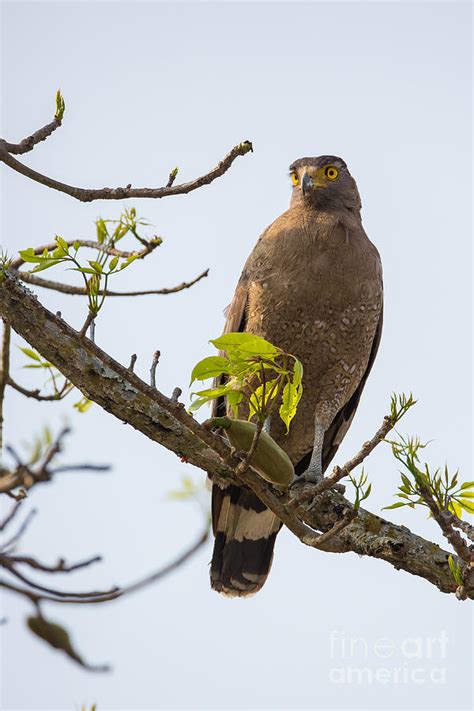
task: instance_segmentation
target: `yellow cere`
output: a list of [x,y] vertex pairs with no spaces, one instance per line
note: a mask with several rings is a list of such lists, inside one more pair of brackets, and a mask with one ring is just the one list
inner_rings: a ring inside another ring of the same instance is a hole
[[291,175],[292,184],[295,186],[296,186],[300,183],[299,182],[298,176],[296,172],[292,172]]
[[338,176],[338,170],[336,167],[332,166],[327,166],[325,169],[325,176],[330,180],[335,180]]

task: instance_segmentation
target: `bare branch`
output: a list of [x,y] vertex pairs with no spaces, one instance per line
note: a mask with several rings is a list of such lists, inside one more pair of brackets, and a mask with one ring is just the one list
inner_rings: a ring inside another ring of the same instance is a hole
[[2,346],[2,351],[0,355],[0,452],[2,451],[3,445],[3,433],[4,411],[4,405],[5,389],[9,379],[10,363],[10,344],[11,330],[10,325],[6,322],[3,323]]
[[253,150],[250,141],[244,141],[233,148],[217,165],[204,175],[186,183],[156,188],[133,188],[128,185],[126,187],[91,189],[76,187],[58,181],[40,173],[25,165],[13,157],[7,150],[4,143],[0,145],[0,160],[17,172],[32,180],[52,189],[65,193],[83,202],[88,202],[99,199],[108,200],[119,200],[131,198],[151,198],[156,199],[174,195],[186,194],[209,184],[226,173],[237,157],[242,156]]
[[175,559],[162,568],[131,584],[121,587],[116,587],[108,591],[91,593],[88,597],[81,593],[70,593],[48,589],[24,579],[24,583],[31,585],[33,589],[18,587],[4,580],[0,580],[0,586],[10,591],[28,598],[36,605],[42,601],[47,601],[68,604],[94,604],[106,602],[126,596],[154,583],[178,569],[202,547],[208,538],[209,534],[209,524],[194,544]]
[[10,512],[0,524],[0,532],[7,528],[18,512],[20,508],[21,504],[21,501],[18,501],[12,508]]
[[85,336],[88,329],[90,328],[90,340],[94,343],[94,335],[93,326],[97,313],[93,312],[94,311],[89,311],[86,319],[79,333],[81,337]]
[[[7,445],[5,449],[13,458],[17,465],[15,471],[10,471],[6,469],[2,469],[0,473],[0,493],[8,493],[20,486],[30,489],[38,483],[50,481],[54,474],[69,471],[106,471],[111,468],[107,465],[94,465],[88,464],[70,465],[66,465],[55,467],[50,466],[54,458],[61,449],[63,437],[69,433],[69,429],[65,428],[60,432],[55,441],[48,450],[43,458],[35,468],[31,465],[23,463],[13,448]],[[23,494],[20,498],[24,498]]]
[[151,366],[150,369],[150,383],[151,387],[156,389],[156,369],[160,358],[161,352],[158,350],[154,352],[154,353]]
[[[44,564],[29,556],[8,556],[8,562],[13,565],[20,564],[25,564],[36,570],[49,573],[69,573],[89,566],[102,560],[102,556],[95,556],[83,561],[69,565],[61,558],[55,565],[49,566]],[[0,555],[0,564],[3,556]]]
[[7,383],[12,388],[26,397],[45,402],[57,401],[62,399],[69,393],[72,388],[67,382],[65,384],[58,393],[50,395],[41,395],[39,389],[33,390],[29,390],[14,381],[9,376]]
[[26,531],[34,517],[37,513],[36,509],[31,509],[20,526],[18,530],[7,542],[2,545],[2,551],[6,551],[12,547],[23,535]]
[[56,118],[53,121],[36,131],[32,134],[16,144],[7,142],[0,138],[0,147],[6,152],[17,155],[26,153],[30,151],[39,143],[45,140],[61,125],[62,121]]

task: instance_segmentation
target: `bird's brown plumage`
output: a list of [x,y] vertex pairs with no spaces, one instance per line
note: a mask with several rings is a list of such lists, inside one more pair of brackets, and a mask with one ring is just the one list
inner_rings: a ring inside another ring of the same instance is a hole
[[[334,456],[352,421],[367,377],[375,357],[381,333],[383,292],[381,264],[379,254],[364,232],[360,218],[360,199],[355,183],[342,160],[332,156],[299,160],[289,168],[299,176],[308,173],[305,183],[313,186],[310,195],[302,195],[300,178],[294,188],[291,206],[264,231],[247,261],[228,311],[225,332],[245,331],[257,334],[298,357],[304,366],[303,395],[288,435],[277,417],[272,417],[270,433],[289,455],[299,475],[305,470],[311,458],[315,434],[315,419],[323,428],[322,466],[324,470]],[[270,568],[274,541],[280,526],[279,520],[248,490],[233,485],[221,490],[213,485],[213,521],[216,540],[211,570],[211,583],[216,590],[231,595],[246,595],[255,592],[263,585]],[[328,164],[337,166],[342,183],[325,187],[323,169]]]

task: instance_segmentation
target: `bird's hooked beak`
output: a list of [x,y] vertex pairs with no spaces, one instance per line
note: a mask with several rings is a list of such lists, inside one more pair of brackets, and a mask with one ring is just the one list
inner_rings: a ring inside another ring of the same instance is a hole
[[306,172],[303,176],[301,183],[301,187],[303,195],[305,195],[312,189],[314,185],[313,178]]

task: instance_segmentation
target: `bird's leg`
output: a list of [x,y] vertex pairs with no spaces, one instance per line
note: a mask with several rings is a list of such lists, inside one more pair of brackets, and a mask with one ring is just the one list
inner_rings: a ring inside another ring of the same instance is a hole
[[325,431],[325,430],[316,417],[314,429],[315,434],[312,455],[308,469],[296,479],[300,482],[317,483],[323,478],[322,461],[322,453]]

